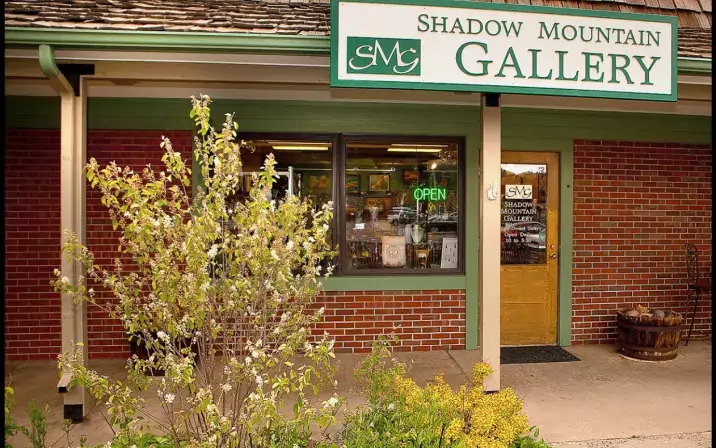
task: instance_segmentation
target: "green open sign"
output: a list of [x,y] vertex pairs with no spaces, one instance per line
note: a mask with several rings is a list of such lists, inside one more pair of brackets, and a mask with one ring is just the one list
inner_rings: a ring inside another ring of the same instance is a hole
[[446,200],[446,189],[441,187],[423,187],[421,188],[415,188],[413,191],[413,196],[415,200],[440,201]]

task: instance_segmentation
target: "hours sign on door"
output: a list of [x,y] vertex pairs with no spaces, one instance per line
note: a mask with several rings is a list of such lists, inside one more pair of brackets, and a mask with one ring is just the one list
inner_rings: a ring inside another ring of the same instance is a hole
[[516,93],[676,101],[676,17],[453,0],[333,0],[331,67],[331,85],[337,87],[414,89]]

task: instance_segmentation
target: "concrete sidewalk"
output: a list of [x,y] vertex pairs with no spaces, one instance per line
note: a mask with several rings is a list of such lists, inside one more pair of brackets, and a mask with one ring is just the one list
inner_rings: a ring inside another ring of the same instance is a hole
[[[568,348],[581,362],[540,364],[502,365],[502,387],[512,387],[524,401],[524,408],[532,424],[540,427],[540,434],[556,448],[698,448],[711,446],[711,343],[692,341],[689,347],[680,347],[678,359],[663,363],[642,362],[626,359],[617,354],[615,346],[593,345]],[[19,423],[27,424],[26,404],[34,398],[38,404],[50,404],[47,439],[56,442],[55,447],[66,446],[62,429],[61,398],[56,391],[57,374],[55,362],[7,362],[6,367],[6,384],[11,374],[17,404],[13,415]],[[409,375],[422,385],[441,372],[454,388],[464,383],[479,355],[477,351],[396,353],[397,357],[412,364]],[[339,370],[338,374],[339,394],[347,398],[349,410],[365,402],[354,388],[353,371],[364,355],[338,354]],[[94,408],[84,423],[73,426],[71,433],[75,442],[83,434],[91,445],[111,439],[111,433],[99,410]],[[90,365],[102,373],[120,378],[124,373],[122,360],[96,360]],[[318,398],[322,400],[330,396],[328,392]],[[15,448],[25,446],[19,442]]]

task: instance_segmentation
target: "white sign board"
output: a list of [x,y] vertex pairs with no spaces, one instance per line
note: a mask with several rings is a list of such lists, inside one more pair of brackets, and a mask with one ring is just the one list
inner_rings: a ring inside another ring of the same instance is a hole
[[676,101],[677,17],[639,14],[453,0],[332,0],[331,59],[331,86],[336,87],[411,89],[529,94]]

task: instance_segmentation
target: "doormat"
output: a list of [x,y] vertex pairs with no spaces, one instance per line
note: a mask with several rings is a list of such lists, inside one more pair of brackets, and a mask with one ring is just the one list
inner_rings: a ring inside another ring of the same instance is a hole
[[569,362],[580,361],[580,359],[559,346],[520,346],[518,347],[501,347],[500,352],[501,360],[501,364],[545,363],[564,362]]

